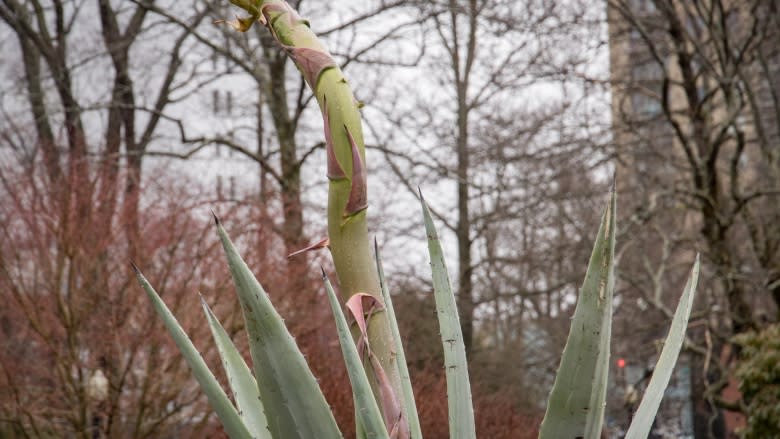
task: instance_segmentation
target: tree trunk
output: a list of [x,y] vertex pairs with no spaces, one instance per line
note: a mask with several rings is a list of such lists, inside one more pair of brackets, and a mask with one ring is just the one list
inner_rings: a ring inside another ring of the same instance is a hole
[[[265,95],[273,120],[279,146],[281,175],[280,190],[283,212],[281,232],[286,254],[290,254],[305,247],[303,213],[301,201],[300,166],[297,155],[296,130],[295,122],[290,116],[285,71],[288,58],[270,37],[262,38],[263,52],[269,69],[269,79]],[[288,260],[287,268],[288,290],[299,291],[304,288],[304,275],[307,268],[307,258],[305,254],[300,254]]]
[[474,296],[473,289],[473,274],[471,248],[472,244],[471,237],[471,222],[469,206],[469,179],[468,120],[468,113],[466,107],[465,96],[466,92],[464,84],[458,84],[458,109],[457,166],[457,178],[458,220],[456,228],[458,247],[459,282],[457,301],[465,346],[467,355],[471,355],[473,343]]

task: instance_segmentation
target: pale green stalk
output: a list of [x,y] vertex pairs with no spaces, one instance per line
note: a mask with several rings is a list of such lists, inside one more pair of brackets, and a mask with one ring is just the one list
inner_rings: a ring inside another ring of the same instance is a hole
[[356,421],[361,427],[362,435],[369,438],[382,439],[389,438],[380,410],[373,396],[365,370],[361,362],[360,355],[351,337],[349,326],[331,284],[323,270],[323,276],[329,301],[335,320],[340,343],[352,389],[356,415]]
[[[315,95],[323,115],[327,150],[329,186],[328,215],[329,246],[339,281],[341,294],[345,300],[360,292],[374,296],[379,303],[383,303],[379,282],[370,249],[366,217],[367,201],[365,150],[358,104],[344,75],[324,45],[300,16],[286,2],[279,0],[230,0],[251,14],[249,18],[236,21],[235,26],[240,30],[246,30],[257,19],[263,23],[296,64]],[[371,348],[385,372],[395,395],[401,395],[400,375],[395,360],[393,335],[385,312],[372,313],[368,323],[368,337]],[[366,367],[376,396],[379,384],[367,361]]]

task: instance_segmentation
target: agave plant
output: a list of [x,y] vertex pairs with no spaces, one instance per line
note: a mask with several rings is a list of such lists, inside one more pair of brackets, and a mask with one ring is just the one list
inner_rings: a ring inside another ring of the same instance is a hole
[[[415,402],[397,323],[378,252],[372,255],[366,222],[367,194],[365,152],[357,103],[341,70],[311,29],[288,4],[280,0],[230,0],[250,14],[232,23],[241,32],[257,22],[263,23],[292,58],[317,98],[323,116],[329,186],[327,247],[332,255],[344,308],[323,269],[323,280],[338,332],[339,340],[352,388],[357,438],[422,438]],[[229,435],[232,439],[342,438],[328,404],[304,358],[264,290],[240,256],[218,218],[214,217],[244,316],[252,362],[250,369],[205,301],[201,301],[232,391],[232,402],[168,308],[136,267],[137,276]],[[614,278],[616,195],[613,189],[602,219],[540,433],[543,438],[599,438],[602,428],[608,376]],[[466,355],[453,293],[432,216],[421,194],[420,198],[432,269],[433,287],[445,360],[450,432],[451,438],[476,438]],[[697,257],[675,314],[655,371],[628,433],[629,438],[646,438],[681,348],[694,297],[699,267]]]

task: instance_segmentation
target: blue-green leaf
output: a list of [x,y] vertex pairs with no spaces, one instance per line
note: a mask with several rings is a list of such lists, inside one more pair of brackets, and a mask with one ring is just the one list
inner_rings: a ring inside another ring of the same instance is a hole
[[475,425],[465,348],[455,301],[445,263],[442,248],[434,226],[429,208],[420,194],[422,208],[431,262],[433,285],[444,355],[447,385],[450,438],[455,439],[476,439]]
[[395,344],[396,358],[398,368],[401,382],[401,388],[404,404],[402,405],[409,427],[411,439],[422,439],[421,427],[419,420],[411,382],[402,341],[390,294],[385,279],[378,247],[375,242],[375,254],[376,262],[382,295],[394,340]]
[[138,269],[134,266],[137,277],[141,285],[151,300],[154,307],[193,372],[193,374],[200,385],[231,439],[251,439],[252,436],[244,423],[217,380],[183,329],[157,293]]
[[546,413],[541,425],[539,437],[543,439],[576,438],[597,439],[601,436],[606,396],[609,363],[613,291],[614,283],[614,261],[616,206],[616,195],[613,188],[610,201],[604,212],[585,278],[574,313],[569,334],[549,400]]
[[241,305],[249,338],[249,343],[253,366],[269,428],[274,439],[342,438],[336,422],[314,376],[280,316],[274,308],[267,294],[238,253],[221,224],[217,220],[218,234],[222,242]]
[[355,345],[347,322],[335,292],[329,280],[323,270],[323,277],[329,301],[335,320],[340,343],[352,389],[356,415],[359,424],[365,437],[379,439],[388,437],[388,433],[362,363],[361,357]]
[[237,406],[239,415],[255,439],[272,439],[268,427],[257,384],[242,356],[229,337],[227,333],[202,296],[201,302],[208,321],[223,364],[224,369]]
[[685,335],[694,299],[700,269],[699,256],[697,255],[696,260],[692,269],[672,320],[671,327],[658,360],[651,379],[626,435],[626,439],[643,439],[648,437],[654,420],[685,339]]

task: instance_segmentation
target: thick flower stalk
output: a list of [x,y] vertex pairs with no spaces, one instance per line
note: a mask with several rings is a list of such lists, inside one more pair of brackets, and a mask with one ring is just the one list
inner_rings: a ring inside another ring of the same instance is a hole
[[[423,439],[397,323],[377,250],[375,266],[371,255],[366,223],[367,195],[365,153],[358,106],[339,67],[305,22],[282,0],[230,0],[251,14],[231,24],[243,32],[258,21],[264,24],[297,65],[318,100],[323,117],[327,156],[329,237],[300,251],[328,247],[332,254],[346,304],[345,313],[323,269],[323,280],[336,325],[355,405],[357,439]],[[335,418],[302,354],[261,284],[248,268],[215,215],[218,232],[241,305],[247,331],[254,375],[208,306],[203,303],[233,395],[233,403],[159,295],[134,265],[140,282],[232,439],[267,439],[342,438]],[[613,187],[611,199],[604,213],[583,285],[579,293],[570,331],[540,431],[540,439],[574,438],[596,439],[601,436],[608,384],[616,224],[616,194]],[[451,439],[477,439],[463,335],[441,245],[430,211],[421,196],[447,382],[449,431]],[[653,375],[626,436],[634,439],[647,438],[682,347],[694,299],[699,270],[698,256],[674,315]]]
[[368,205],[364,141],[358,104],[344,75],[324,45],[311,30],[307,21],[303,19],[283,0],[231,0],[231,2],[249,12],[249,17],[236,20],[233,25],[242,32],[258,21],[265,25],[298,67],[317,99],[323,116],[327,156],[327,176],[329,180],[328,221],[329,246],[339,281],[342,296],[347,302],[357,324],[354,333],[379,404],[382,409],[389,433],[395,431],[397,437],[408,437],[405,409],[401,407],[400,378],[395,358],[393,337],[384,308],[376,267],[371,253],[367,227],[366,212]]

